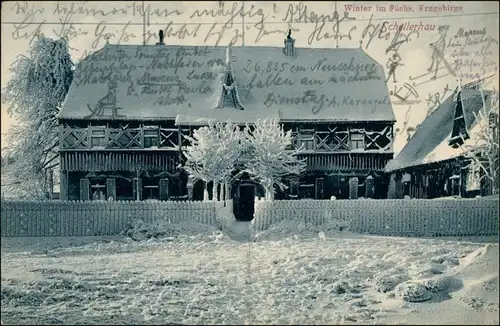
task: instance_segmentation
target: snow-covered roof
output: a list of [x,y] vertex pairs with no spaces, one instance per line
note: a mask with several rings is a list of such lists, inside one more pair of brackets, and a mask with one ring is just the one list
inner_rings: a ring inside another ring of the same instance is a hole
[[475,144],[479,145],[481,141],[478,137],[480,131],[481,125],[475,124],[468,132],[470,138],[465,141],[462,147],[452,148],[454,147],[449,146],[449,139],[452,133],[445,139],[429,153],[424,157],[421,164],[427,164],[446,160],[458,157],[464,155],[464,149],[468,148]]
[[[210,119],[230,119],[234,122],[251,122],[258,118],[277,117],[283,120],[356,121],[395,121],[382,66],[360,49],[329,49],[297,48],[295,57],[286,56],[281,47],[232,47],[232,69],[244,111],[231,108],[215,109],[222,90],[222,79],[226,58],[226,47],[204,47],[165,45],[109,45],[90,55],[78,64],[74,79],[59,116],[64,119],[176,119],[180,123],[197,122]],[[99,107],[98,100],[104,108]],[[114,85],[109,84],[114,79]]]
[[[463,148],[457,148],[455,149],[447,144],[451,136],[454,115],[455,115],[457,88],[445,101],[422,122],[408,142],[398,155],[386,165],[385,171],[388,172],[414,166],[447,160],[463,155]],[[472,90],[462,89],[461,95],[466,126],[470,138],[466,141],[465,145],[469,144],[476,140],[475,136],[479,130],[474,114],[483,108],[483,102],[481,98],[481,94],[479,90]],[[485,110],[488,111],[490,100],[485,100],[486,106]],[[491,92],[487,91],[483,91],[483,95],[490,96]]]

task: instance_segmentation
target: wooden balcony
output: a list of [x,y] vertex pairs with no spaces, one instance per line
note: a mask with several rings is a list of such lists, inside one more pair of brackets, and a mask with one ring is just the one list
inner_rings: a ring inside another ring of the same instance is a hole
[[98,151],[72,151],[70,152],[61,152],[60,159],[61,171],[84,171],[89,172],[96,171],[136,171],[140,170],[157,171],[175,171],[180,161],[179,153],[173,152],[156,152],[152,151],[142,152],[134,152],[124,151],[120,152]]
[[393,158],[393,154],[367,153],[337,153],[333,154],[313,154],[299,155],[299,158],[306,158],[307,167],[307,171],[329,172],[344,171],[382,171],[389,160]]

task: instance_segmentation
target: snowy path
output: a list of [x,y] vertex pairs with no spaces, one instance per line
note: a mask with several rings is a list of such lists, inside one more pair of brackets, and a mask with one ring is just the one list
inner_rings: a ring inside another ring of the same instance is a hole
[[[225,235],[182,236],[176,239],[136,241],[120,238],[2,238],[1,276],[1,305],[3,322],[9,324],[68,324],[72,323],[139,324],[181,323],[188,324],[341,324],[427,323],[448,323],[443,318],[446,311],[459,311],[469,322],[484,324],[498,322],[498,244],[489,248],[486,254],[477,254],[463,265],[457,265],[462,257],[484,247],[484,243],[459,242],[451,240],[392,238],[349,235],[335,238],[285,239],[278,241],[244,242],[249,233],[248,225],[244,223],[231,226],[231,238]],[[386,293],[376,292],[368,280],[380,272],[405,273],[411,278],[437,270],[444,275],[455,275],[463,281],[464,287],[450,294],[451,299],[405,304]],[[488,264],[482,262],[482,257],[489,257]]]
[[228,228],[224,230],[227,235],[232,239],[241,242],[248,242],[252,240],[252,232],[250,228],[251,222],[240,222],[235,220]]

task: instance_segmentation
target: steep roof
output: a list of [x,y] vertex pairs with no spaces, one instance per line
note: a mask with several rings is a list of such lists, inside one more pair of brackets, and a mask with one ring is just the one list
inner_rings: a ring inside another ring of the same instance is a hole
[[266,117],[278,117],[283,120],[366,121],[391,121],[395,120],[384,76],[383,68],[361,49],[328,49],[296,48],[295,57],[286,56],[280,47],[232,47],[232,68],[243,110],[228,107],[216,108],[222,92],[226,57],[226,47],[209,47],[149,45],[108,45],[92,54],[78,64],[74,79],[59,116],[64,119],[176,119],[180,123],[193,123],[209,119],[220,120],[230,119],[234,122],[249,122]]
[[[464,151],[460,148],[452,148],[448,143],[451,136],[453,125],[453,120],[455,113],[458,87],[447,99],[422,122],[408,142],[398,155],[386,165],[385,170],[387,172],[403,169],[409,167],[441,161],[461,156]],[[477,122],[474,115],[483,108],[483,102],[480,91],[476,89],[466,89],[462,88],[461,93],[462,105],[466,127],[471,140],[474,140]],[[490,91],[482,91],[486,97],[490,96]],[[486,110],[489,111],[489,105],[490,101],[486,100]]]

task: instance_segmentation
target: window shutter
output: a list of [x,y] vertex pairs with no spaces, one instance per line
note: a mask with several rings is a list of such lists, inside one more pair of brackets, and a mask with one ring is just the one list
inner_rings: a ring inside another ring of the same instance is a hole
[[165,178],[163,178],[159,180],[159,190],[160,194],[159,195],[160,200],[168,200],[169,198],[169,180]]
[[90,182],[88,178],[84,178],[80,179],[80,200],[85,201],[89,200],[90,198]]
[[111,200],[116,200],[116,179],[114,178],[110,178],[106,179],[106,194],[107,194],[106,198],[108,201],[111,197],[113,199]]

